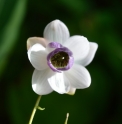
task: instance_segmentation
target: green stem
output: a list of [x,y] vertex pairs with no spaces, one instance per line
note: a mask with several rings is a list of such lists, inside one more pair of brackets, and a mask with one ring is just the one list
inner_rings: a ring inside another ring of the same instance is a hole
[[29,124],[32,124],[33,119],[37,109],[38,108],[41,97],[42,96],[39,96],[33,109],[29,122]]
[[63,124],[67,124],[69,115],[69,113],[67,113],[65,123]]

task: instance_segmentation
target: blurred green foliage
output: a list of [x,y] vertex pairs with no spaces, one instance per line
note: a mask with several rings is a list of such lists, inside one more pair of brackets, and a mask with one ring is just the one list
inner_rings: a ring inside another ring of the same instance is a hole
[[90,73],[92,78],[92,82],[91,86],[87,89],[82,90],[78,90],[74,96],[65,95],[61,95],[55,92],[48,95],[42,97],[40,104],[40,106],[47,108],[43,111],[38,110],[34,119],[33,124],[40,124],[38,123],[47,124],[63,124],[66,116],[67,111],[70,114],[68,124],[122,124],[122,79],[122,37],[121,33],[122,25],[121,27],[122,19],[122,10],[121,8],[122,2],[113,0],[109,1],[85,0],[53,0],[49,1],[35,0],[1,0],[0,3],[0,96],[1,100],[0,105],[0,124],[24,124],[28,123],[29,118],[37,97],[37,96],[32,90],[31,85],[31,81],[33,70],[34,70],[27,58],[26,41],[28,37],[38,36],[39,37],[43,37],[43,31],[45,26],[51,21],[55,19],[60,19],[66,24],[70,31],[70,34],[73,35],[78,34],[87,37],[89,41],[93,41],[98,43],[99,47],[93,62],[87,67]]

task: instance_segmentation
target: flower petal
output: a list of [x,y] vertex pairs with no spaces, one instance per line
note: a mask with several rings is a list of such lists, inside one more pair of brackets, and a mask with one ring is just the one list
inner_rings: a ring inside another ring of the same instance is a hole
[[50,86],[47,80],[47,78],[54,74],[54,73],[49,70],[50,69],[46,69],[42,71],[40,71],[35,69],[32,77],[32,87],[35,93],[36,93],[40,95],[45,95],[51,93],[53,90]]
[[80,65],[76,64],[74,64],[72,68],[68,71],[65,72],[65,76],[69,79],[71,86],[77,89],[81,89],[89,87],[91,83],[91,78],[89,73],[86,68]]
[[28,57],[31,63],[34,67],[34,68],[38,70],[42,70],[48,67],[47,62],[47,53],[45,49],[45,47],[44,47],[40,44],[36,44],[32,46],[28,51]]
[[76,88],[70,87],[70,89],[68,93],[66,94],[73,95],[74,95],[76,90]]
[[64,44],[64,46],[68,47],[73,53],[73,54],[75,61],[81,59],[85,58],[89,51],[89,43],[87,39],[88,38],[86,38],[82,36],[73,36],[69,38]]
[[77,63],[82,65],[85,66],[89,65],[93,59],[95,55],[96,51],[98,47],[98,44],[91,42],[90,43],[90,49],[88,55],[83,59],[77,62]]
[[34,45],[34,44],[38,43],[44,46],[45,48],[48,43],[48,41],[43,38],[35,37],[30,37],[32,38],[28,38],[27,41],[27,49],[28,49]]
[[61,94],[69,92],[70,88],[70,84],[68,79],[67,78],[63,73],[64,72],[60,73],[55,73],[55,75],[51,76],[53,77],[48,78],[48,81],[53,90],[54,90],[59,93]]
[[65,24],[59,20],[55,20],[51,22],[45,27],[44,32],[44,38],[45,38],[49,41],[53,42],[57,42],[61,43],[61,44],[69,38],[69,31]]

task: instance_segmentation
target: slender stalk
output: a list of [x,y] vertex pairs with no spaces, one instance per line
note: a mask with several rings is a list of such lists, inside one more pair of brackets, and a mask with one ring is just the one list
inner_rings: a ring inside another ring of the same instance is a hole
[[29,122],[29,124],[32,124],[33,119],[37,109],[39,107],[39,103],[41,98],[41,96],[38,96],[37,100],[33,109]]
[[63,124],[67,124],[69,115],[69,113],[67,113],[65,123]]

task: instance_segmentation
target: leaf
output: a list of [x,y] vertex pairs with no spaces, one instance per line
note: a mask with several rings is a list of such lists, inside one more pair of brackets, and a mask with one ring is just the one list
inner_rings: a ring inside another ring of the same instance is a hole
[[7,61],[15,44],[18,41],[16,40],[19,33],[21,24],[23,20],[25,13],[26,5],[26,1],[28,0],[21,0],[21,1],[19,0],[16,4],[16,5],[13,12],[12,12],[8,22],[5,26],[2,32],[3,32],[3,34],[0,39],[1,44],[0,45],[0,61],[1,59],[0,64],[0,77],[7,64]]

